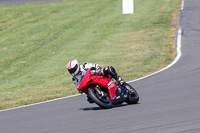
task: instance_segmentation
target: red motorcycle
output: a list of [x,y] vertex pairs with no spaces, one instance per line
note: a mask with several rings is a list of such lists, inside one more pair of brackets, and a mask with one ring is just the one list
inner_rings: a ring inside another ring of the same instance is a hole
[[94,74],[90,67],[90,69],[88,69],[86,73],[82,79],[78,84],[77,89],[78,89],[80,93],[84,93],[90,97],[96,104],[103,108],[111,108],[113,104],[121,104],[124,102],[128,103],[129,104],[134,104],[138,103],[139,99],[139,96],[135,89],[130,85],[127,83],[122,84],[124,85],[118,85],[109,78],[107,78],[102,75]]

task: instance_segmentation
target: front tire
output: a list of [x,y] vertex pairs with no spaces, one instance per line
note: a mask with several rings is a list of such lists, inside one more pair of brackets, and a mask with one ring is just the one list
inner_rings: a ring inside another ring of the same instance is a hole
[[137,104],[139,100],[139,96],[136,90],[130,85],[126,83],[126,88],[128,89],[128,93],[127,100],[125,102],[129,104]]
[[103,92],[100,88],[96,87],[93,87],[89,89],[88,93],[90,97],[96,104],[105,109],[111,108],[112,107],[112,103],[109,97],[110,96],[107,96],[105,92]]

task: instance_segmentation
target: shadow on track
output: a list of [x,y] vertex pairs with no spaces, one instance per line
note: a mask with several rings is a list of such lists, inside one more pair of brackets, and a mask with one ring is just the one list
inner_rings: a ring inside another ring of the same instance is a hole
[[[89,111],[94,110],[92,111],[99,110],[107,110],[109,109],[104,109],[100,107],[91,107],[87,108],[80,108],[79,110],[85,111]],[[132,106],[128,104],[116,104],[118,105],[113,105],[112,108],[108,108],[111,109],[127,106]],[[141,104],[139,103],[135,104],[132,105],[134,105]]]

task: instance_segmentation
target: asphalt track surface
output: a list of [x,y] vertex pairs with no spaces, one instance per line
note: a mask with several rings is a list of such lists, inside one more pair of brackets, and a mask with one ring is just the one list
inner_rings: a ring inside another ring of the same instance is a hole
[[107,109],[107,110],[99,108],[96,104],[90,104],[85,100],[85,96],[78,96],[36,105],[27,107],[4,111],[0,112],[0,133],[94,133],[154,133],[200,133],[200,19],[199,15],[200,11],[200,0],[186,0],[181,20],[183,32],[182,33],[182,55],[179,61],[170,68],[158,74],[132,83],[132,84],[138,91],[140,95],[140,104],[132,105],[123,104],[119,106],[115,106],[111,109]]

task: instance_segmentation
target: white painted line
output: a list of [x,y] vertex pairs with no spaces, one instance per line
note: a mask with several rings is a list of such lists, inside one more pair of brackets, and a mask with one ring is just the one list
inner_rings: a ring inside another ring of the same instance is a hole
[[[133,82],[149,77],[161,72],[167,69],[168,69],[176,63],[178,63],[176,62],[180,59],[181,55],[181,46],[182,30],[180,26],[179,26],[178,30],[177,45],[177,55],[173,62],[166,67],[156,72],[141,78],[136,79],[131,81],[126,82],[128,83]],[[42,102],[31,104],[18,107],[8,109],[2,110],[0,110],[0,112],[4,112],[6,111],[18,109],[26,107],[29,107],[35,105],[46,103],[59,100],[65,99],[73,97],[79,96],[82,94],[76,94],[78,95],[74,95],[66,97],[59,98],[55,99]],[[181,12],[184,8],[184,0],[182,0]]]
[[173,66],[173,65],[177,63],[181,56],[181,38],[182,30],[180,29],[178,30],[177,45],[177,56],[176,57],[171,64],[170,64],[166,67],[156,72],[146,76],[133,80],[126,82],[129,83],[134,82],[139,80],[144,79],[148,77],[150,77],[161,72],[166,70]]
[[[181,51],[181,45],[182,31],[180,24],[178,28],[177,41],[177,56],[176,57],[171,64],[170,64],[166,67],[156,72],[146,76],[133,80],[126,82],[129,83],[134,82],[139,80],[147,78],[159,73],[168,69],[178,62],[178,61],[180,58],[182,54]],[[184,7],[184,0],[182,0],[181,11],[183,11]]]
[[184,9],[184,0],[182,0],[181,11]]

